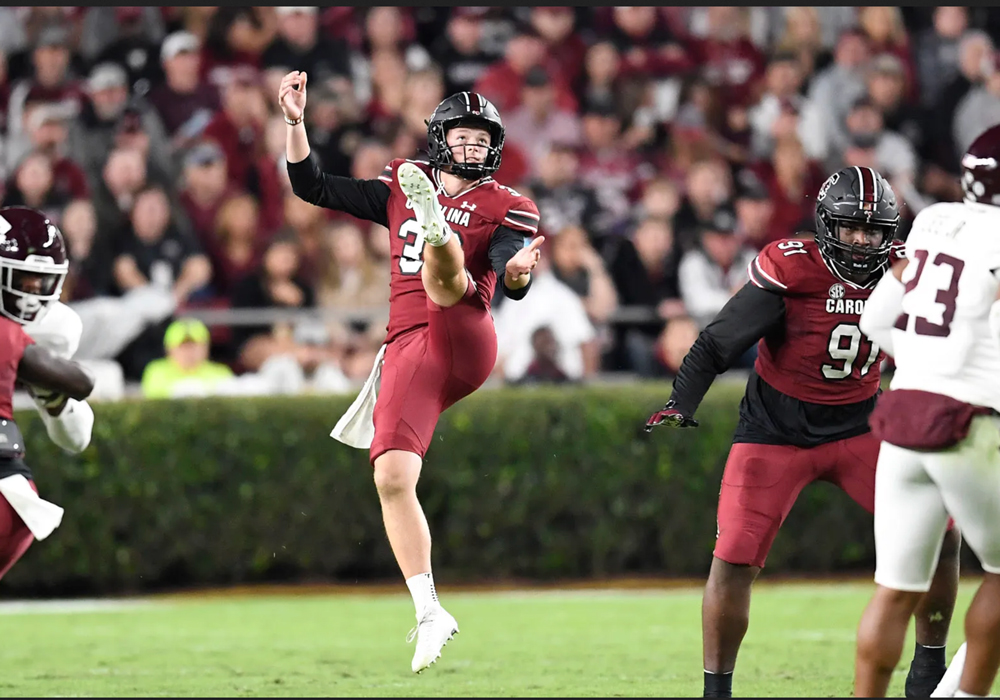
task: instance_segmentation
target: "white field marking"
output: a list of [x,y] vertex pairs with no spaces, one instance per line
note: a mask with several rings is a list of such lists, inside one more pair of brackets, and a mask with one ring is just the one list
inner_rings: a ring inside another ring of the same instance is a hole
[[146,599],[69,599],[65,600],[24,600],[4,601],[0,602],[0,615],[31,614],[57,614],[107,612],[122,612],[145,608],[162,604]]

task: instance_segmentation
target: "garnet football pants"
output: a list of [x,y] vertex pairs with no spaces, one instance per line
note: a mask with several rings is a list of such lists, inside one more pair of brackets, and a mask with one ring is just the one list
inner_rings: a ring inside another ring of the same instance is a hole
[[[34,540],[32,533],[4,497],[0,495],[0,579],[4,576],[28,549]],[[29,481],[33,489],[37,490],[33,482]]]
[[370,452],[370,462],[388,450],[402,450],[417,454],[423,458],[428,448],[440,414],[450,406],[479,388],[487,379],[495,366],[497,355],[497,340],[492,318],[470,278],[469,290],[463,299],[452,307],[444,308],[428,300],[428,325],[396,338],[386,348],[373,418],[375,433]]
[[875,472],[880,444],[870,432],[856,437],[807,448],[779,445],[737,443],[732,446],[723,475],[718,510],[718,534],[714,556],[731,564],[763,567],[774,539],[802,489],[814,481],[827,481],[836,484],[869,513],[874,511]]
[[938,452],[909,450],[882,441],[876,480],[875,532],[876,552],[875,583],[897,590],[923,592],[928,590],[939,558],[943,534],[951,515],[986,572],[1000,574],[1000,436],[995,418],[983,416],[973,419],[968,436],[954,447]]

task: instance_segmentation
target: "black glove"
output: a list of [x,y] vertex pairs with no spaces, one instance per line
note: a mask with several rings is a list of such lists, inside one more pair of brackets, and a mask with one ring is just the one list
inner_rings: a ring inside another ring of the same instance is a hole
[[675,401],[669,400],[663,409],[652,414],[646,423],[645,431],[650,432],[654,426],[661,425],[665,425],[677,428],[698,427],[699,423],[696,420],[685,415],[675,408]]

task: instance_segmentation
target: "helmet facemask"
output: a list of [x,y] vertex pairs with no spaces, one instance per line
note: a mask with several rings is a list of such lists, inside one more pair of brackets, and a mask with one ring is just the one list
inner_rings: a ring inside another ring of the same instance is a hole
[[23,325],[41,320],[47,312],[51,304],[60,298],[64,281],[68,270],[68,263],[54,264],[49,257],[31,255],[24,261],[5,259],[0,259],[0,314]]
[[[438,169],[470,181],[475,181],[492,175],[500,166],[505,135],[502,127],[490,120],[473,117],[460,117],[427,124],[430,156],[430,163]],[[456,127],[466,127],[486,130],[490,135],[490,145],[464,144],[449,146],[447,142],[447,133]],[[485,149],[487,153],[483,162],[471,162],[468,158],[469,150],[473,148]],[[460,162],[454,157],[457,149],[463,149],[464,162]]]
[[[820,250],[834,268],[842,275],[852,277],[866,277],[882,268],[888,260],[891,248],[895,237],[896,225],[884,222],[860,221],[856,218],[839,216],[826,211],[820,211],[820,218],[823,224],[816,238]],[[882,239],[878,245],[861,245],[844,242],[841,238],[841,231],[846,229],[860,229],[872,234],[881,233]]]

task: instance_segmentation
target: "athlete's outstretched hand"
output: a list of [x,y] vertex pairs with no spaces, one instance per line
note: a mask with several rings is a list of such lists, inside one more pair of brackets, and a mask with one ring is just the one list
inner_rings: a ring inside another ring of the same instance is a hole
[[306,103],[306,95],[307,73],[299,71],[292,71],[285,75],[281,82],[279,89],[279,104],[284,114],[287,119],[296,120],[302,116]]
[[507,262],[506,271],[513,281],[517,281],[523,276],[531,273],[536,266],[540,258],[540,253],[539,248],[546,238],[543,236],[537,236],[532,240],[528,246],[524,247],[520,250]]
[[645,431],[650,432],[652,428],[658,425],[664,425],[677,428],[698,427],[699,423],[694,419],[686,416],[674,407],[674,401],[669,401],[663,409],[652,414],[646,423]]

